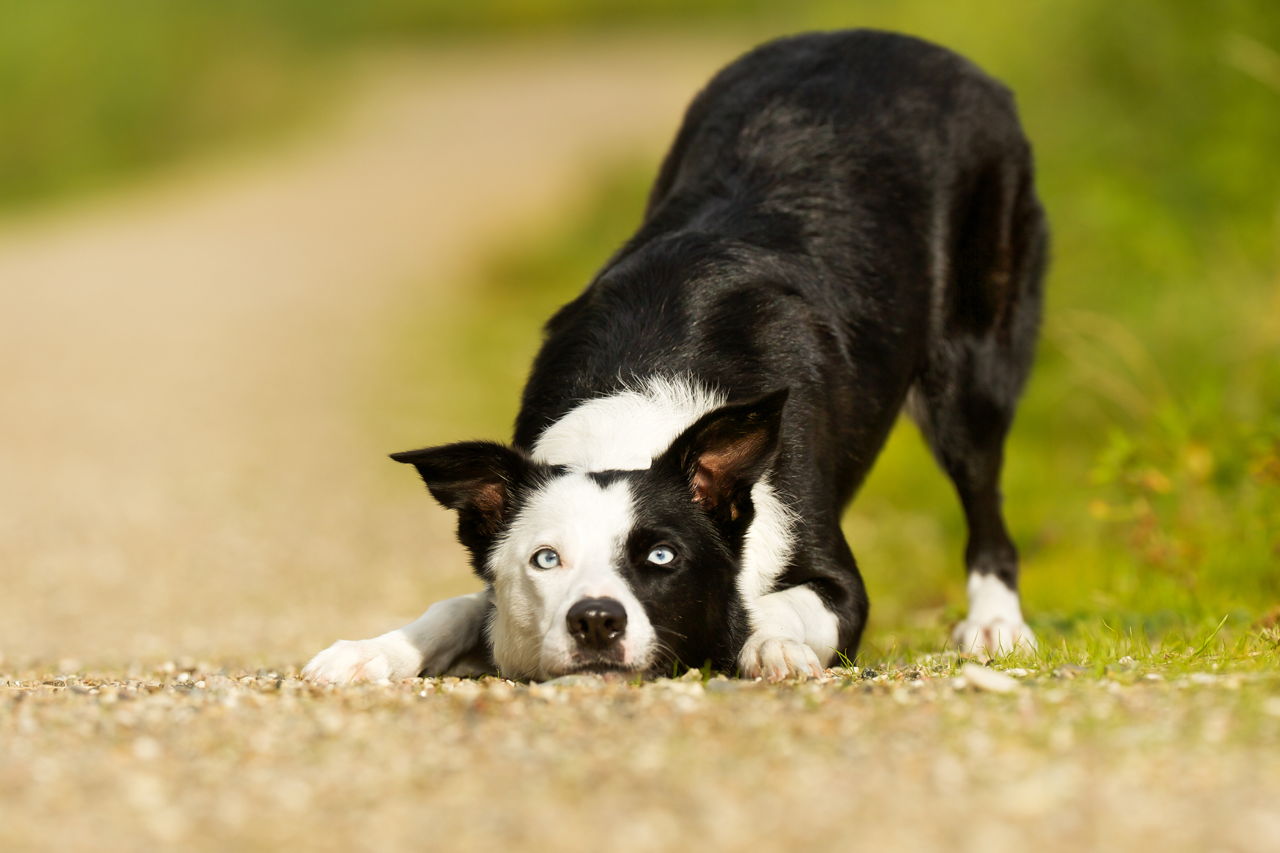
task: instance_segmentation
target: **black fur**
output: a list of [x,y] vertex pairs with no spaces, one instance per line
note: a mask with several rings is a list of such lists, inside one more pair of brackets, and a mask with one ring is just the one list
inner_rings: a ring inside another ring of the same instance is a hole
[[[797,546],[778,586],[810,585],[839,617],[839,646],[853,656],[869,612],[864,584],[839,526],[842,512],[868,472],[905,401],[960,495],[971,532],[966,554],[969,571],[995,573],[1016,589],[1017,557],[1001,516],[999,486],[1003,443],[1034,354],[1047,240],[1045,219],[1034,192],[1032,158],[1008,91],[961,56],[914,38],[867,30],[800,35],[765,44],[727,67],[694,99],[652,190],[642,224],[583,293],[552,317],[525,390],[513,440],[522,460],[544,430],[579,404],[650,376],[690,375],[740,401],[789,388],[771,482],[800,518]],[[689,473],[687,460],[659,462],[650,473],[604,475],[635,477],[655,518],[670,518],[661,535],[680,536],[695,558],[718,566],[694,586],[634,565],[635,582],[651,590],[652,609],[678,614],[671,632],[698,637],[679,645],[690,662],[731,660],[745,637],[731,575],[751,509],[736,488],[736,522],[723,501],[708,507],[708,517],[695,517],[672,497]],[[462,539],[475,552],[486,548],[474,522]],[[650,542],[638,532],[632,562]]]

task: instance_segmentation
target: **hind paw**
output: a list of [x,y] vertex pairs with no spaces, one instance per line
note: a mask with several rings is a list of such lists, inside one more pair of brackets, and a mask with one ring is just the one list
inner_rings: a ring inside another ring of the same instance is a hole
[[952,641],[962,652],[987,657],[997,657],[1019,651],[1036,651],[1037,644],[1034,634],[1024,622],[997,618],[982,621],[967,619],[958,624],[952,634]]

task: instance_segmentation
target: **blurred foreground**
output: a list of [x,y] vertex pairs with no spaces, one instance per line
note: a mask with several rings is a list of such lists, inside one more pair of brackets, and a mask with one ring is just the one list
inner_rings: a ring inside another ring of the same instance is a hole
[[392,686],[321,689],[266,672],[233,677],[196,668],[109,676],[88,675],[23,686],[23,700],[0,718],[0,737],[13,744],[0,764],[0,793],[6,802],[0,845],[15,847],[152,849],[161,844],[196,850],[506,849],[596,851],[605,840],[613,850],[872,850],[1078,853],[1082,850],[1271,851],[1280,832],[1280,705],[1274,677],[1160,674],[1159,667],[1124,665],[1100,682],[1071,666],[1003,674],[955,669],[946,659],[909,668],[836,672],[823,683],[779,686],[694,677],[636,687],[581,676],[551,685],[514,685],[501,681],[414,680]]

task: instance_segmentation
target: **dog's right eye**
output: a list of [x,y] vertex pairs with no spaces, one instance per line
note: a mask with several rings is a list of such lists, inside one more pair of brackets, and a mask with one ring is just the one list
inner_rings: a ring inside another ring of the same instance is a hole
[[560,566],[560,558],[558,554],[554,549],[548,548],[542,548],[535,552],[530,561],[532,566],[541,569],[552,569]]

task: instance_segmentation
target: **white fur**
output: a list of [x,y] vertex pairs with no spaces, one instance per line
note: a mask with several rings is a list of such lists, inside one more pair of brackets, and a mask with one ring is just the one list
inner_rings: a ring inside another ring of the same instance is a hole
[[[497,606],[491,630],[495,659],[504,675],[515,678],[545,678],[563,673],[574,666],[576,645],[567,628],[567,610],[585,598],[613,598],[622,604],[627,614],[627,626],[622,641],[622,666],[642,670],[651,663],[656,638],[643,607],[616,569],[633,522],[633,497],[627,483],[619,481],[604,487],[582,472],[555,477],[531,496],[495,548],[490,560]],[[549,570],[530,566],[531,554],[543,547],[556,549],[562,564]]]
[[1034,635],[1023,619],[1018,593],[1010,588],[995,575],[974,573],[969,576],[967,587],[970,615],[954,629],[952,640],[962,651],[991,656],[1012,653],[1020,646],[1033,651],[1037,648]]
[[725,403],[724,395],[687,379],[654,377],[638,387],[609,396],[584,402],[547,429],[536,442],[532,455],[537,461],[570,467],[580,471],[641,470],[649,468],[654,458],[666,450],[677,437],[703,415]]
[[838,619],[815,592],[807,586],[799,586],[761,596],[754,602],[752,618],[753,630],[739,657],[739,666],[744,676],[752,678],[762,677],[772,680],[794,677],[820,676],[833,655],[838,641]]
[[415,677],[421,672],[429,675],[464,674],[456,668],[466,664],[459,659],[477,644],[482,634],[484,618],[490,595],[488,590],[437,602],[418,618],[405,626],[374,638],[356,641],[340,640],[318,654],[304,667],[302,674],[305,679],[322,683],[385,682]]
[[752,494],[755,516],[747,533],[742,564],[738,580],[738,589],[755,624],[757,612],[757,602],[770,593],[778,576],[788,564],[794,545],[794,530],[796,519],[792,510],[779,499],[766,476],[753,486]]

